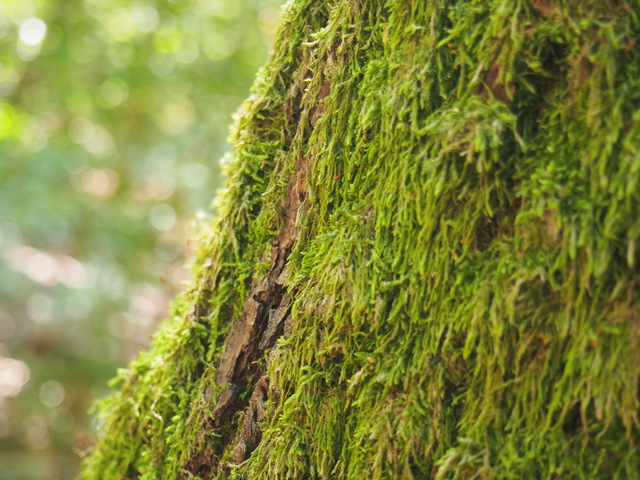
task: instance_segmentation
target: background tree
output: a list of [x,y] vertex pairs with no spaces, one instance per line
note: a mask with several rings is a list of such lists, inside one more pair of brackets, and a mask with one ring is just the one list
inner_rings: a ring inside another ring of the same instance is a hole
[[640,7],[627,1],[518,1],[296,0],[287,4],[273,54],[258,78],[236,124],[225,192],[218,199],[218,216],[198,245],[195,283],[178,301],[151,348],[119,376],[121,390],[102,403],[98,445],[85,463],[81,478],[566,478],[634,478],[640,470],[638,410],[639,354],[638,235],[640,231],[640,117],[638,113]]

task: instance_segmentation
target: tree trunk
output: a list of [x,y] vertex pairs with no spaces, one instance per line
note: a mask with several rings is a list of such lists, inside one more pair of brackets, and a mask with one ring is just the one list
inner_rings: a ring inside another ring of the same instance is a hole
[[218,195],[217,219],[199,244],[193,286],[175,302],[173,315],[156,336],[152,348],[120,375],[121,390],[101,403],[98,443],[84,464],[80,479],[139,478],[357,479],[636,478],[640,469],[639,382],[640,374],[640,44],[640,8],[636,2],[601,0],[438,1],[432,0],[294,0],[286,6],[275,49],[238,116],[225,190]]

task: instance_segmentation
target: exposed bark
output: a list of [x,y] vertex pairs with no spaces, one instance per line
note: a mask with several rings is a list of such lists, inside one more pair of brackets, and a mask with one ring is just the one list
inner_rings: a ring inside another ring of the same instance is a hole
[[[215,379],[217,385],[225,387],[219,396],[212,413],[214,428],[221,428],[230,423],[239,410],[244,410],[242,427],[238,433],[231,430],[214,457],[219,458],[229,444],[235,444],[231,458],[232,463],[240,463],[248,458],[261,439],[260,422],[264,421],[264,405],[267,399],[268,381],[264,376],[264,364],[260,366],[265,350],[270,349],[284,332],[291,296],[286,290],[285,284],[288,274],[286,266],[290,252],[297,239],[300,227],[297,223],[300,208],[307,196],[306,181],[309,160],[303,156],[296,164],[296,169],[289,182],[286,194],[282,204],[283,226],[277,237],[272,242],[271,267],[266,277],[258,279],[251,290],[239,320],[234,323],[225,341],[224,350],[220,358]],[[191,465],[193,472],[202,475],[201,464],[197,459]],[[240,397],[246,391],[253,391],[249,403]],[[215,463],[206,465],[208,470],[213,471],[219,466]]]

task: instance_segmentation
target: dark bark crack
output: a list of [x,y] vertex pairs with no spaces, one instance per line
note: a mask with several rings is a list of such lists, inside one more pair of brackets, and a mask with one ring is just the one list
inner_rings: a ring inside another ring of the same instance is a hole
[[[279,234],[272,242],[271,268],[265,277],[256,280],[245,303],[240,319],[234,323],[226,339],[223,352],[220,358],[215,381],[217,385],[226,387],[218,396],[213,412],[212,426],[222,431],[224,438],[222,448],[235,443],[230,460],[234,465],[247,459],[260,442],[262,435],[260,423],[264,421],[264,406],[268,396],[269,382],[264,376],[263,356],[265,351],[274,346],[278,338],[284,334],[291,300],[291,295],[284,286],[288,276],[287,261],[299,233],[297,222],[300,207],[307,196],[306,182],[309,158],[304,156],[296,162],[295,172],[290,179],[282,206],[283,212],[283,224]],[[232,431],[224,427],[233,427],[233,417],[244,410],[240,432]],[[246,392],[251,392],[250,401],[246,401]],[[223,452],[218,450],[217,457],[221,456]],[[229,466],[221,465],[225,470]]]
[[268,394],[268,384],[264,378],[261,378],[256,385],[252,394],[249,407],[244,416],[241,430],[239,436],[239,440],[233,450],[230,461],[237,464],[246,460],[259,444],[262,438],[262,431],[260,425],[265,419],[265,405]]
[[[269,393],[269,380],[265,376],[264,352],[273,347],[279,337],[290,334],[291,328],[289,312],[293,294],[285,286],[288,275],[287,261],[300,232],[300,208],[308,196],[307,181],[310,157],[306,155],[297,158],[281,205],[282,213],[282,225],[278,234],[271,242],[272,247],[269,271],[266,276],[254,279],[253,284],[240,317],[232,326],[219,359],[215,380],[216,387],[225,387],[217,396],[208,428],[216,431],[219,441],[207,447],[187,463],[186,469],[207,478],[219,473],[228,474],[232,466],[248,459],[262,439],[261,423],[265,421],[265,407]],[[303,95],[298,103],[308,102],[314,104],[312,108],[302,105],[294,110],[293,118],[298,127],[296,137],[303,136],[306,128],[314,128],[324,112],[324,99],[330,94],[330,82],[324,78],[316,95]],[[221,459],[231,444],[233,449],[227,463]],[[235,419],[240,413],[242,417],[240,428]]]

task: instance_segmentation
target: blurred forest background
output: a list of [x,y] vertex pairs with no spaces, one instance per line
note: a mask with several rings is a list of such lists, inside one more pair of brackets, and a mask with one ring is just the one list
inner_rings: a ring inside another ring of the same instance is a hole
[[92,443],[92,417],[86,413],[95,398],[107,394],[107,381],[143,348],[166,313],[168,302],[189,278],[184,263],[190,251],[188,238],[211,216],[210,203],[221,184],[218,165],[228,148],[226,141],[231,115],[247,94],[258,67],[265,61],[279,18],[280,0],[0,0],[0,480],[36,480],[71,479],[78,473],[79,455]]

